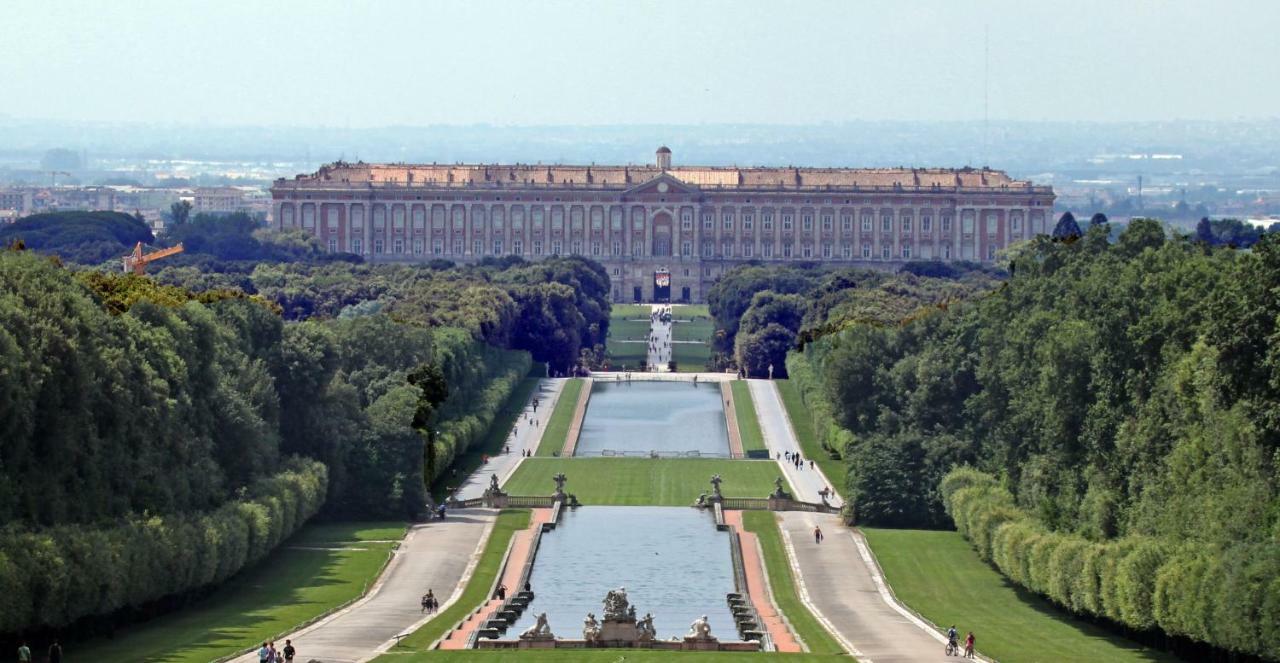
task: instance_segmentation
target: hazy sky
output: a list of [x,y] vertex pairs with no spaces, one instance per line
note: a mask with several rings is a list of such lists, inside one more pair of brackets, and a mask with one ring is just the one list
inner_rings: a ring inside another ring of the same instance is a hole
[[451,2],[327,0],[105,1],[6,0],[0,15],[0,113],[27,118],[195,123],[352,126],[468,124],[808,123],[868,119],[977,119],[983,116],[984,27],[989,32],[989,106],[992,119],[1110,120],[1259,118],[1280,116],[1280,1],[1043,0],[798,2],[792,1],[557,2],[544,0]]

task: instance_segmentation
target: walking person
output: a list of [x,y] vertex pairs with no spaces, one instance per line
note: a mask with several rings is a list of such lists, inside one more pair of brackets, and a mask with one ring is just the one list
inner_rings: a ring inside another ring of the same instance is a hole
[[63,657],[63,651],[57,639],[54,639],[48,650],[48,659],[49,663],[62,663]]
[[258,655],[259,663],[267,663],[270,651],[266,642],[265,641],[261,643],[261,647],[258,651]]
[[20,642],[20,644],[17,650],[17,659],[19,663],[31,663],[32,661],[31,652],[25,640]]
[[972,631],[969,631],[965,639],[965,646],[964,657],[972,659],[975,658],[975,637]]
[[497,598],[504,601],[506,597],[506,593],[507,589],[505,584],[500,584],[495,593]]
[[819,526],[815,526],[814,530],[814,534],[815,544],[819,544],[824,540],[824,535],[821,530]]
[[292,663],[296,654],[296,649],[292,645],[290,640],[286,640],[286,644],[282,651],[283,653],[285,663]]

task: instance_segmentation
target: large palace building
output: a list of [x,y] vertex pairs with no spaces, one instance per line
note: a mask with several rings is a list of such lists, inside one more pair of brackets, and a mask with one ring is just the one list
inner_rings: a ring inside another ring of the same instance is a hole
[[661,147],[652,166],[330,164],[315,173],[276,181],[272,188],[273,218],[279,228],[301,228],[315,235],[330,251],[355,253],[371,261],[424,261],[439,258],[468,263],[489,256],[518,255],[530,259],[556,255],[585,255],[604,264],[612,278],[615,301],[702,301],[709,286],[725,269],[745,261],[815,262],[893,268],[912,260],[993,261],[1000,249],[1050,230],[1053,188],[1010,178],[1006,173],[988,169],[881,169],[689,167],[673,165],[671,150]]

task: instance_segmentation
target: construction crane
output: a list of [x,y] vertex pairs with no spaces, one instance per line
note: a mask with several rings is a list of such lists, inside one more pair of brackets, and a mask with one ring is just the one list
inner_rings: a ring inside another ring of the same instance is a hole
[[56,187],[56,176],[61,175],[71,178],[72,174],[68,172],[62,171],[52,170],[54,171],[48,171],[51,179],[51,187]]
[[144,274],[146,265],[151,262],[183,252],[185,247],[180,243],[172,247],[158,250],[148,254],[143,254],[143,243],[138,241],[132,253],[123,257],[123,271],[127,273],[131,272],[138,275]]

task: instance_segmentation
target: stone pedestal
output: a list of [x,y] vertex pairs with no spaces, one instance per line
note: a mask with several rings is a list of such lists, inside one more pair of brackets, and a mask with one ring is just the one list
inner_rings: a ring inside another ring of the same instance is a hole
[[554,637],[542,638],[527,638],[521,637],[519,640],[519,649],[552,649],[556,648],[557,642]]
[[705,638],[693,636],[686,636],[683,641],[683,649],[687,651],[718,651],[720,648],[720,643],[716,638],[712,637]]
[[619,642],[623,642],[632,643],[638,640],[640,635],[635,620],[611,620],[607,619],[602,622],[599,638],[599,641],[608,643]]

